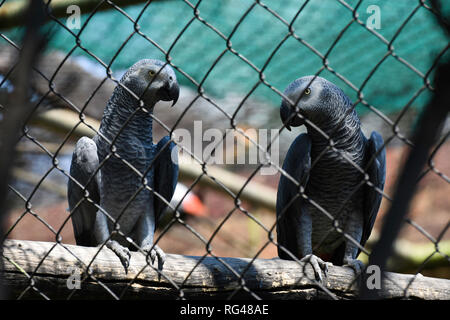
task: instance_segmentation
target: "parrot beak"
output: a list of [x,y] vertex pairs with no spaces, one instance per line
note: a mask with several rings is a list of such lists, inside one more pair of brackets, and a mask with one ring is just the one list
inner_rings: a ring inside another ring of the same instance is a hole
[[173,83],[170,90],[170,94],[169,94],[173,102],[171,107],[172,107],[177,103],[179,96],[179,86],[177,82]]
[[178,101],[179,95],[179,87],[178,83],[175,81],[171,83],[167,82],[159,91],[160,99],[164,101],[173,101],[172,106],[173,107],[176,103]]
[[289,131],[291,131],[291,128],[289,124],[285,124],[285,128]]
[[291,131],[291,128],[289,122],[290,113],[290,109],[287,103],[283,99],[280,109],[280,115],[281,119],[287,130]]
[[284,125],[287,130],[291,131],[291,127],[297,127],[305,124],[305,122],[301,115],[300,115],[293,111],[291,107],[290,108],[290,103],[284,100],[283,99],[280,109],[280,115]]

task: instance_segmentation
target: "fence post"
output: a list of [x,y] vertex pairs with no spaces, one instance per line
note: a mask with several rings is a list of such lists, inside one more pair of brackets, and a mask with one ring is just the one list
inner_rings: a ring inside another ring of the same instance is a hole
[[[6,199],[8,192],[8,183],[10,179],[11,169],[15,156],[15,146],[18,141],[21,129],[27,116],[30,111],[30,97],[31,79],[30,75],[40,53],[45,48],[45,37],[41,30],[46,20],[46,16],[44,3],[40,0],[30,0],[26,9],[25,24],[26,30],[23,39],[23,46],[20,52],[16,69],[12,76],[12,82],[14,86],[14,92],[9,96],[8,105],[4,110],[4,118],[1,122],[0,133],[1,138],[0,151],[1,156],[0,159],[0,253],[2,253],[3,234],[4,234],[2,221],[8,209],[8,205]],[[0,283],[0,299],[4,294]]]

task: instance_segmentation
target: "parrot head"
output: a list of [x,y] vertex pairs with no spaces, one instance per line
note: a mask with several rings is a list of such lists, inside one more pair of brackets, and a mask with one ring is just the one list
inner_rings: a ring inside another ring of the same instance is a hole
[[179,87],[174,70],[170,65],[159,60],[153,59],[143,59],[134,64],[122,77],[121,84],[125,86],[141,99],[142,99],[145,105],[153,107],[158,101],[173,101],[172,106],[177,102],[179,95]]
[[285,126],[289,131],[291,126],[296,127],[305,124],[305,118],[317,124],[325,120],[332,118],[348,109],[352,104],[350,100],[340,88],[324,78],[312,76],[306,76],[297,79],[290,83],[284,92],[284,96],[288,98],[289,100],[283,98],[280,110],[280,116]]

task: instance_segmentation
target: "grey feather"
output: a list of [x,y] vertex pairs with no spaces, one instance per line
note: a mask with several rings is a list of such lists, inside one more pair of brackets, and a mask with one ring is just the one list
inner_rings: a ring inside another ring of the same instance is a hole
[[94,204],[99,204],[100,197],[99,195],[98,184],[100,173],[96,172],[99,162],[98,163],[97,147],[94,141],[87,137],[81,137],[77,143],[72,158],[72,162],[70,170],[71,179],[68,184],[68,196],[69,208],[73,212],[71,217],[74,229],[74,233],[77,244],[84,246],[94,246],[96,243],[93,230],[97,209]]
[[155,170],[154,168],[155,176],[154,187],[156,192],[166,200],[164,201],[158,196],[155,195],[154,205],[154,209],[156,217],[156,224],[167,206],[166,202],[169,203],[174,193],[177,183],[178,172],[177,157],[178,153],[176,145],[172,142],[168,136],[161,139],[155,147]]
[[[364,204],[364,215],[365,213],[364,227],[361,241],[361,245],[364,246],[371,233],[382,199],[382,194],[379,192],[383,191],[386,175],[386,152],[383,146],[384,143],[382,137],[376,132],[372,132],[370,139],[368,140],[366,152],[366,163],[368,163],[367,172],[374,187],[366,185]],[[377,187],[380,190],[376,190]]]
[[[307,134],[300,134],[291,145],[286,155],[282,168],[290,177],[281,174],[277,195],[276,211],[277,215],[277,221],[278,247],[278,253],[280,258],[287,259],[291,259],[290,255],[286,252],[286,248],[298,256],[297,247],[297,234],[295,218],[300,216],[300,212],[303,200],[300,187],[305,187],[308,181],[311,162],[310,149],[311,151],[311,142]],[[298,184],[297,184],[290,179],[294,179]],[[299,154],[298,150],[302,152]]]
[[[126,269],[129,263],[129,253],[127,248],[137,249],[129,243],[127,238],[131,238],[142,250],[148,251],[153,261],[157,254],[160,260],[164,260],[163,252],[153,244],[153,240],[158,212],[163,206],[159,200],[155,200],[152,190],[162,194],[169,203],[173,192],[160,189],[165,179],[170,180],[170,185],[176,184],[178,168],[166,154],[175,148],[171,143],[155,160],[154,157],[161,146],[152,143],[152,115],[154,105],[161,100],[177,102],[179,89],[175,74],[171,67],[158,60],[145,59],[136,63],[125,73],[106,106],[98,134],[92,140],[84,137],[79,140],[75,149],[71,166],[71,174],[73,179],[69,179],[68,192],[69,203],[77,244],[94,246],[104,243],[117,254]],[[101,210],[84,200],[81,205],[76,205],[83,197],[83,189],[88,181],[87,189],[95,202],[103,209]],[[117,227],[124,236],[113,232]],[[158,203],[158,210],[153,206]],[[171,162],[164,165],[164,161]]]
[[[283,94],[289,99],[283,99],[280,112],[281,118],[288,129],[292,126],[306,125],[308,133],[299,136],[290,147],[283,165],[285,171],[304,184],[307,200],[302,199],[289,206],[287,200],[298,194],[298,188],[283,175],[280,179],[277,198],[277,215],[286,217],[278,218],[277,226],[279,243],[286,247],[293,255],[299,258],[316,254],[326,260],[341,265],[346,264],[360,272],[361,264],[356,258],[360,251],[359,247],[344,237],[343,232],[363,246],[370,234],[381,202],[381,195],[374,188],[362,183],[364,176],[357,167],[366,168],[371,182],[383,191],[385,176],[385,153],[381,136],[374,131],[369,141],[364,136],[360,127],[360,121],[350,100],[341,89],[325,79],[318,77],[308,76],[296,80],[289,85]],[[279,251],[280,257],[289,259],[293,257]],[[330,148],[330,140],[334,142]]]

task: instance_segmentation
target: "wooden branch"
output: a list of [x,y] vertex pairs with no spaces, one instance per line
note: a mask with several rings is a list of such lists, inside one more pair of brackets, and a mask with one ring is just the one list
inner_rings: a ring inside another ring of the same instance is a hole
[[[71,5],[76,5],[79,7],[82,14],[90,13],[100,4],[98,11],[108,10],[114,7],[107,2],[102,0],[51,0],[49,6],[51,10],[51,14],[57,18],[68,17],[67,8]],[[23,16],[29,1],[22,0],[20,1],[9,2],[4,4],[0,7],[0,29],[12,28],[23,24]],[[123,7],[146,2],[148,0],[128,0],[124,1],[111,1],[114,3]],[[48,4],[49,0],[44,0],[44,3]]]
[[[330,299],[329,295],[317,286],[316,281],[311,281],[313,274],[310,266],[296,262],[277,259],[257,259],[251,263],[251,259],[241,258],[206,258],[168,254],[161,276],[151,267],[147,265],[144,255],[138,252],[132,252],[130,267],[126,275],[117,256],[105,247],[98,254],[98,248],[44,242],[5,240],[3,254],[4,269],[3,282],[14,298],[40,298],[38,291],[51,299],[65,299],[73,292],[73,298],[113,298],[108,289],[118,298],[137,299],[180,298],[180,287],[184,298],[227,298],[241,284],[245,284],[245,288],[263,299]],[[387,299],[406,298],[431,299],[450,299],[450,280],[391,273],[387,273],[387,278],[382,285],[384,289],[382,297]],[[357,287],[351,269],[331,265],[323,286],[337,298],[355,298]],[[86,279],[83,273],[79,290],[68,290],[67,282],[72,273],[71,267],[76,267],[84,271],[95,256],[90,268],[92,277]],[[243,289],[236,293],[235,298],[249,298],[250,294]],[[242,282],[236,274],[242,275]]]

